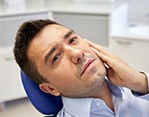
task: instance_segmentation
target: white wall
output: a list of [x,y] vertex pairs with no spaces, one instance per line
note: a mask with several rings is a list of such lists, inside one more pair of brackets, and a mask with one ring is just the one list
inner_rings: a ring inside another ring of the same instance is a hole
[[149,23],[149,0],[128,0],[129,4],[129,21],[133,21],[140,22]]

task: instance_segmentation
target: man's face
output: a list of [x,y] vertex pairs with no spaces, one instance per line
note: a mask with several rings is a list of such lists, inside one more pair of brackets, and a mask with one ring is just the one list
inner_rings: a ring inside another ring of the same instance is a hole
[[38,33],[31,43],[29,48],[28,51],[28,55],[35,63],[40,74],[46,78],[49,82],[46,84],[48,84],[50,88],[51,86],[55,88],[61,95],[68,97],[90,97],[92,96],[102,87],[106,71],[104,66],[103,63],[90,48],[88,44],[85,40],[80,37],[71,30],[65,27],[58,25],[52,24],[54,25],[50,25],[46,26],[39,34]]

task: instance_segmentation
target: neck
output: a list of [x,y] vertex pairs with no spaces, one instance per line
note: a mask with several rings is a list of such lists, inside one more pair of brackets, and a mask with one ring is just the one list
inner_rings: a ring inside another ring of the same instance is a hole
[[111,110],[114,111],[114,109],[112,99],[112,95],[105,81],[103,85],[103,86],[99,93],[98,98],[102,99]]

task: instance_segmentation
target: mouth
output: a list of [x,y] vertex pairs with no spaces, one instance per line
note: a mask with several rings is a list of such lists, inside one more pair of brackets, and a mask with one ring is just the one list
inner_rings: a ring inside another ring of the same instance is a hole
[[81,77],[87,69],[91,64],[92,63],[96,60],[93,58],[89,58],[89,60],[88,58],[82,68]]

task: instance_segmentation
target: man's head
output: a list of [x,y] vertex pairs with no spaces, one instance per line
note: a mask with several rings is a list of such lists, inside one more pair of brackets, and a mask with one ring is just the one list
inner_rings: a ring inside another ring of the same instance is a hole
[[17,63],[24,72],[37,84],[39,84],[46,79],[41,75],[39,73],[37,70],[36,64],[35,64],[33,60],[29,59],[27,53],[28,47],[29,47],[31,42],[33,39],[45,26],[53,24],[57,24],[57,23],[50,20],[33,20],[25,22],[19,27],[18,32],[17,31],[16,37],[14,49],[14,55]]
[[105,68],[102,62],[90,48],[87,42],[76,34],[75,35],[74,31],[59,24],[49,20],[37,20],[33,21],[30,21],[23,24],[19,30],[17,34],[16,39],[14,50],[15,57],[17,62],[21,68],[31,79],[35,81],[44,92],[50,93],[54,95],[62,95],[68,97],[87,97],[95,95],[96,89],[101,87],[103,83],[106,72]]

